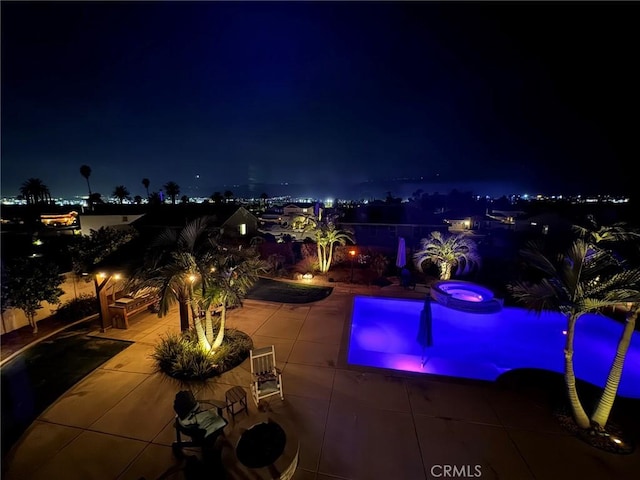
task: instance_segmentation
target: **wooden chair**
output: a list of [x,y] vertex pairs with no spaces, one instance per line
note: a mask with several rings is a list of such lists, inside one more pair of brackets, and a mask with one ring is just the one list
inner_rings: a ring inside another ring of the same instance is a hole
[[250,353],[252,381],[250,388],[254,402],[258,405],[260,400],[275,395],[280,395],[281,399],[284,399],[282,387],[281,371],[276,367],[275,346],[271,346],[252,350]]
[[[224,429],[229,422],[222,416],[222,407],[210,400],[196,400],[191,391],[185,390],[177,393],[174,402],[174,410],[176,414],[174,426],[176,431],[176,440],[172,446],[174,453],[179,454],[184,447],[198,447],[202,448],[214,445],[216,440],[219,436],[224,434]],[[214,408],[207,409],[203,409],[202,404],[209,405]],[[182,435],[188,436],[191,440],[183,440]]]

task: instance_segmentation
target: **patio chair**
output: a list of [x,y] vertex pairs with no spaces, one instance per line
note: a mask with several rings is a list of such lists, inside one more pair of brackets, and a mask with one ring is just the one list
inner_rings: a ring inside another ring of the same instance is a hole
[[254,402],[258,405],[261,399],[276,395],[280,395],[280,399],[284,399],[282,387],[281,371],[276,367],[275,348],[272,344],[271,346],[258,349],[251,350],[250,354],[251,364],[251,372],[252,376],[251,391]]
[[[174,410],[176,414],[174,426],[176,431],[176,440],[172,446],[175,455],[179,455],[184,447],[199,447],[203,449],[207,447],[213,447],[217,438],[224,433],[224,429],[228,423],[222,415],[222,407],[210,400],[196,400],[192,392],[188,390],[177,392],[174,402]],[[214,408],[203,409],[202,404],[210,405]],[[183,440],[182,435],[188,436],[191,440]]]

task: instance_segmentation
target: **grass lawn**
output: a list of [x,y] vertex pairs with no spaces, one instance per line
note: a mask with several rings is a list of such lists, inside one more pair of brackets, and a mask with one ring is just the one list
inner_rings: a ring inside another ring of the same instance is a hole
[[314,286],[276,280],[265,278],[260,278],[248,293],[246,298],[256,300],[269,301],[273,302],[298,304],[314,302],[326,298],[331,294],[333,287],[328,287]]
[[90,325],[86,322],[69,328],[32,346],[18,355],[3,366],[0,373],[1,381],[1,409],[2,423],[1,427],[2,455],[4,456],[19,437],[34,420],[61,395],[92,371],[121,351],[132,344],[129,342],[91,337],[86,334],[90,331]]

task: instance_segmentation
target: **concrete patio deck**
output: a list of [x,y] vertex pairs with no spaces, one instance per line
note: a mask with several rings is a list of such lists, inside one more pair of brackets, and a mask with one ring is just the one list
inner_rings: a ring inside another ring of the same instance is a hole
[[[444,478],[447,466],[466,473],[466,478],[555,480],[559,478],[603,479],[636,478],[640,469],[640,452],[625,456],[609,454],[589,446],[560,429],[547,406],[531,398],[488,383],[447,380],[351,366],[346,363],[349,320],[353,294],[423,298],[427,291],[408,291],[395,286],[380,288],[338,285],[329,297],[316,303],[300,305],[278,304],[246,300],[244,308],[230,312],[228,324],[251,335],[256,347],[274,344],[283,379],[285,400],[274,397],[268,401],[268,409],[296,425],[300,442],[299,463],[294,478],[298,480],[332,480],[425,479]],[[9,455],[3,467],[5,480],[100,479],[129,479],[184,478],[184,472],[168,473],[177,464],[170,447],[174,439],[172,402],[181,385],[155,372],[149,356],[160,335],[180,329],[176,310],[162,320],[148,313],[134,318],[130,330],[110,330],[100,336],[130,340],[136,342],[83,379],[62,396],[32,424]],[[249,390],[250,368],[248,361],[208,383],[196,396],[224,400],[224,391],[237,384]],[[248,415],[241,412],[227,428],[244,421]],[[249,400],[249,417],[259,415],[256,406]],[[247,478],[230,473],[228,478]]]

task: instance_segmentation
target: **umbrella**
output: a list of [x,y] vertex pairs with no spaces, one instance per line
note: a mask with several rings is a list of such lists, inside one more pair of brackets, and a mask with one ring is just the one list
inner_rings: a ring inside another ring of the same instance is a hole
[[432,326],[432,320],[431,301],[426,300],[422,311],[420,317],[419,329],[417,337],[417,341],[423,347],[421,366],[424,366],[425,360],[425,349],[433,345]]
[[403,237],[399,237],[398,240],[398,246],[396,262],[396,266],[399,268],[403,268],[406,264],[406,247],[405,240]]

